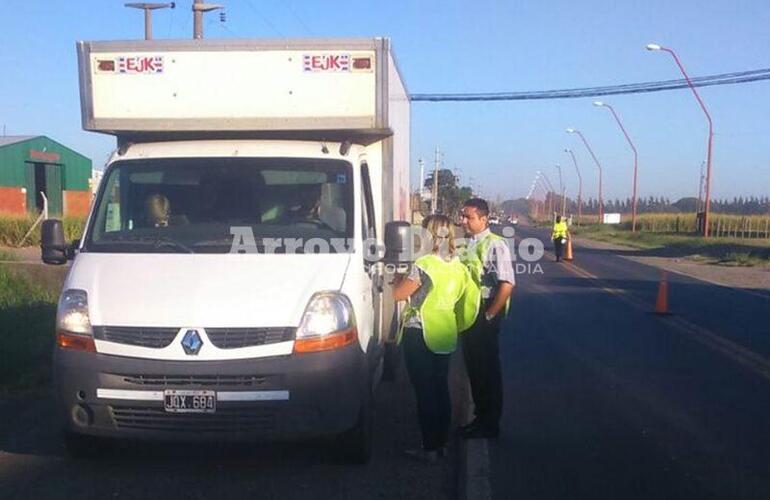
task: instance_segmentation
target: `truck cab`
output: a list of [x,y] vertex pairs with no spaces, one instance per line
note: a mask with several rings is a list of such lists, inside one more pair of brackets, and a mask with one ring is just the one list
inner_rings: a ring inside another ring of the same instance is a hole
[[[384,355],[394,341],[396,308],[391,299],[382,262],[385,225],[405,217],[408,194],[408,100],[397,73],[386,39],[349,41],[302,41],[288,47],[252,41],[234,46],[208,42],[84,42],[79,45],[85,129],[116,134],[119,144],[108,163],[81,240],[73,245],[63,241],[60,221],[45,221],[42,258],[53,265],[72,260],[58,307],[54,370],[60,415],[71,451],[84,453],[95,438],[210,440],[263,440],[336,435],[349,458],[365,462],[371,449],[372,400],[383,371]],[[238,83],[211,116],[175,101],[173,95],[208,92],[222,81],[209,81],[211,88],[188,80],[190,68],[205,61],[214,71],[235,61],[276,67],[272,78],[245,94]],[[340,60],[367,59],[370,72],[313,70],[313,59],[331,55]],[[294,118],[270,102],[298,90],[324,97],[322,104],[304,94],[304,120]],[[133,92],[145,92],[161,106],[152,117],[128,104],[120,108],[109,98],[117,93],[130,101]],[[118,71],[132,58],[151,58],[155,65],[138,65],[132,81]],[[353,119],[345,95],[334,94],[336,86],[363,94]],[[406,113],[381,98],[392,93],[401,90]],[[259,103],[239,112],[232,102],[248,99]],[[373,113],[365,126],[359,113]]]

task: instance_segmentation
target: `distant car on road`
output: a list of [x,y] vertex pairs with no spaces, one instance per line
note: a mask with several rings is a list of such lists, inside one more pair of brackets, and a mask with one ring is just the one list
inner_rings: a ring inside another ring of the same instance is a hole
[[489,224],[492,225],[498,225],[500,224],[500,220],[499,217],[495,216],[490,216],[489,220]]
[[508,220],[508,222],[512,225],[518,225],[519,221],[518,217],[515,215],[511,215]]

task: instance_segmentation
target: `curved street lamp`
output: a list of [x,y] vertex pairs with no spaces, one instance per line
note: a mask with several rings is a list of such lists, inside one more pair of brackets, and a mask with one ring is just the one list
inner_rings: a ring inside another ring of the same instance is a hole
[[574,153],[571,149],[565,147],[564,152],[569,153],[571,157],[577,173],[579,182],[577,202],[578,208],[578,225],[581,225],[582,215],[582,179]]
[[561,193],[562,203],[561,216],[564,217],[566,216],[566,207],[565,186],[563,180],[562,172],[560,164],[556,163],[555,166],[558,172],[559,176],[559,180]]
[[713,123],[710,115],[705,105],[688,75],[677,55],[673,49],[656,44],[647,44],[646,49],[650,51],[663,51],[670,54],[679,68],[700,106],[706,116],[708,123],[709,131],[706,162],[707,164],[707,170],[705,184],[705,199],[703,233],[704,238],[709,236],[710,202],[711,175],[712,157],[713,131]]
[[612,114],[628,142],[633,152],[634,156],[633,188],[632,209],[632,232],[636,232],[637,201],[637,182],[638,160],[638,154],[635,146],[617,114],[612,106],[601,101],[595,101],[593,104],[598,107],[603,107],[609,110]]
[[602,167],[600,163],[589,144],[583,135],[579,130],[572,128],[567,128],[566,131],[568,133],[573,133],[578,135],[589,152],[593,159],[596,164],[599,171],[599,194],[598,192],[599,200],[599,223],[603,223],[603,211],[602,180]]

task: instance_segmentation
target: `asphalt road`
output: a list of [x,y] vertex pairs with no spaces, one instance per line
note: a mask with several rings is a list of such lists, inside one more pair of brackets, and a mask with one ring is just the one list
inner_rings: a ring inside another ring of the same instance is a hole
[[[770,498],[770,329],[766,317],[770,307],[770,295],[726,288],[677,275],[669,275],[671,316],[651,315],[660,276],[659,270],[623,258],[623,252],[576,248],[574,263],[554,263],[548,255],[539,263],[543,273],[521,273],[501,340],[505,388],[505,408],[501,437],[480,447],[452,445],[450,457],[434,467],[409,461],[401,452],[419,442],[413,396],[402,370],[399,382],[382,385],[377,396],[377,426],[374,457],[367,467],[339,463],[327,442],[230,447],[208,446],[122,446],[96,462],[68,459],[51,416],[52,403],[49,395],[0,400],[0,497],[5,498],[298,498],[453,498],[458,497],[509,499],[714,499]],[[467,405],[461,366],[454,365],[452,378],[457,420],[462,420]],[[521,226],[516,236],[547,238],[547,231]],[[484,473],[469,484],[458,482],[470,470]]]
[[[365,466],[341,463],[329,441],[226,447],[214,445],[132,445],[116,447],[98,460],[74,460],[66,455],[60,435],[52,418],[53,406],[51,397],[46,394],[0,400],[0,499],[108,499],[185,498],[206,500],[238,498],[291,499],[403,499],[452,498],[457,497],[459,456],[456,443],[452,443],[448,457],[436,465],[425,465],[405,457],[403,451],[420,445],[413,395],[402,366],[397,382],[381,384],[377,397],[374,458]],[[453,396],[456,402],[464,400],[461,369],[454,365],[451,371],[458,391]]]
[[[741,292],[676,275],[669,275],[670,317],[652,315],[661,272],[621,257],[618,252],[576,248],[574,264],[554,263],[549,255],[542,261],[542,273],[519,275],[518,285],[501,340],[506,400],[501,439],[489,443],[491,497],[498,499],[632,498],[647,499],[770,498],[770,344],[770,330],[766,318],[770,303],[766,295]],[[516,237],[548,238],[545,231],[521,226]]]

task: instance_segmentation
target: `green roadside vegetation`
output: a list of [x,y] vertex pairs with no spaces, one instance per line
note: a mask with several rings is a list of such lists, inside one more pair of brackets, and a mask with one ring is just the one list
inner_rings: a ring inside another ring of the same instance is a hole
[[0,249],[0,261],[13,261],[17,260],[17,257],[15,253],[9,249],[1,248]]
[[[16,216],[0,215],[0,246],[15,247],[18,245],[35,222],[35,218],[27,216]],[[80,238],[85,224],[85,217],[63,217],[63,226],[66,240],[71,241]],[[35,229],[24,242],[25,246],[33,245],[36,246],[40,244],[40,224]]]
[[44,287],[32,276],[6,265],[0,265],[0,395],[37,390],[46,386],[50,379],[51,357],[57,297],[53,286]]
[[645,255],[665,257],[687,258],[704,263],[729,266],[762,267],[770,267],[770,239],[752,239],[725,237],[704,238],[693,234],[671,233],[656,233],[644,231],[633,232],[620,226],[598,225],[588,225],[570,228],[573,235],[592,240],[631,247],[642,250]]

